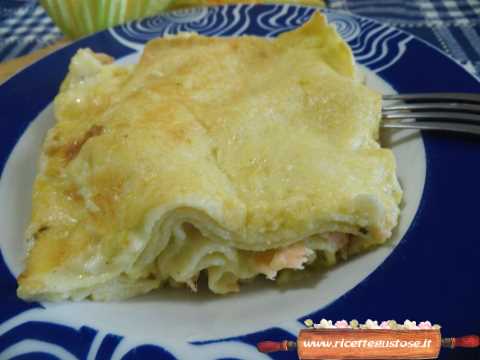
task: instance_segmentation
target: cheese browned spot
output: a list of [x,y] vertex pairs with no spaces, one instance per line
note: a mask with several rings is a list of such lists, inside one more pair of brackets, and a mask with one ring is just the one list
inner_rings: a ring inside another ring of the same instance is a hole
[[83,145],[92,137],[101,135],[104,129],[103,126],[93,125],[82,137],[82,138],[71,143],[66,146],[64,153],[65,158],[68,162],[74,159],[80,151]]
[[[103,126],[96,125],[92,125],[79,139],[75,139],[68,143],[60,146],[56,145],[52,146],[47,149],[47,154],[50,156],[55,156],[60,153],[63,157],[67,163],[74,159],[80,151],[82,147],[90,138],[101,135],[104,129]],[[53,140],[58,141],[60,140],[60,136],[58,134],[54,134]]]

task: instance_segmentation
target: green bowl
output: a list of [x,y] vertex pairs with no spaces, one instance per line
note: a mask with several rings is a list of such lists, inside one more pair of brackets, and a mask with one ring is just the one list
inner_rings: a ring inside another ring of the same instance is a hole
[[173,0],[40,0],[41,5],[43,6],[59,28],[69,37],[75,39],[125,22],[131,20],[147,16],[153,15],[167,8]]

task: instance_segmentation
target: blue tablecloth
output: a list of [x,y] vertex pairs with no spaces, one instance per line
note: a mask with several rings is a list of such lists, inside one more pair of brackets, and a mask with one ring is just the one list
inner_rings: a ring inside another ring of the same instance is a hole
[[[456,59],[471,71],[480,75],[480,0],[331,0],[327,0],[328,7],[372,18],[414,34],[442,50]],[[6,60],[26,54],[53,42],[62,36],[61,32],[53,23],[46,13],[35,0],[0,0],[0,61]]]
[[35,0],[0,0],[0,61],[8,60],[20,56],[24,55],[41,48],[59,39],[62,35],[61,31],[56,27],[46,12],[40,6]]

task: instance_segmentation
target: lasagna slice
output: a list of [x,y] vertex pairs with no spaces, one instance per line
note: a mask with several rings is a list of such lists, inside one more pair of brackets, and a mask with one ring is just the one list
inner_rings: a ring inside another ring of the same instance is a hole
[[317,264],[331,265],[356,253],[385,242],[396,225],[401,197],[392,151],[378,144],[381,96],[364,86],[358,79],[351,51],[321,14],[315,14],[304,26],[273,39],[246,36],[235,38],[217,38],[188,34],[156,39],[148,43],[138,64],[128,67],[117,65],[109,57],[83,49],[72,58],[68,74],[55,101],[56,125],[48,132],[40,158],[38,175],[34,184],[32,218],[27,231],[28,251],[25,270],[19,277],[18,296],[30,300],[55,300],[72,299],[117,300],[148,292],[163,285],[185,286],[195,290],[200,273],[205,274],[209,290],[218,294],[239,291],[239,283],[260,275],[272,280]]

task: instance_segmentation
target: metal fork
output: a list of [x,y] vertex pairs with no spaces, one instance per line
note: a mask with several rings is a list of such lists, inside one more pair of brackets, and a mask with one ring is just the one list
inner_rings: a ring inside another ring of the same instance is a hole
[[382,128],[399,128],[429,130],[435,130],[467,133],[480,135],[480,94],[466,93],[416,93],[411,94],[391,95],[383,95],[382,116]]

